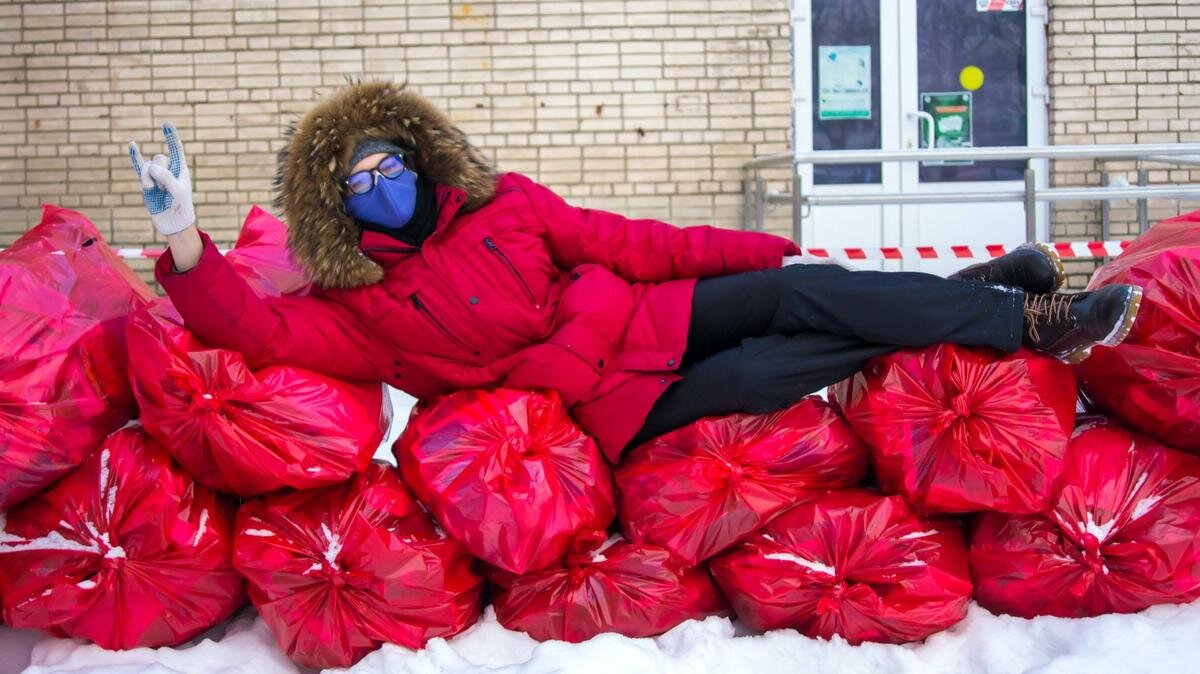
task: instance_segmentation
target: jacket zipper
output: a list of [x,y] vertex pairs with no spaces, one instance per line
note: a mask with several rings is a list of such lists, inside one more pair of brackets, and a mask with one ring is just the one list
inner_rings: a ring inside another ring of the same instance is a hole
[[388,246],[363,247],[363,252],[375,252],[401,254],[416,254],[420,252],[420,250],[416,248],[411,248]]
[[409,297],[414,307],[428,319],[446,338],[460,347],[476,356],[480,355],[479,351],[472,348],[448,329],[429,309],[420,299],[416,292],[412,292]]
[[541,309],[541,305],[537,302],[531,289],[519,271],[504,253],[498,247],[490,237],[485,237],[482,242],[489,250],[500,258],[513,274],[519,282],[531,304],[537,309]]

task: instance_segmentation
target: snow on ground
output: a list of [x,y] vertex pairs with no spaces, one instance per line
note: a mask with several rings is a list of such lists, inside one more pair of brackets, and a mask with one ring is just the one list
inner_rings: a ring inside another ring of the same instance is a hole
[[[738,636],[735,624],[724,618],[690,621],[655,639],[632,639],[607,633],[580,644],[557,642],[537,643],[526,635],[501,628],[490,608],[480,623],[452,640],[435,639],[421,652],[386,645],[349,670],[326,670],[357,674],[593,674],[754,674],[777,671],[848,674],[1123,674],[1200,671],[1200,601],[1190,605],[1154,607],[1140,614],[1076,620],[1052,618],[1023,619],[993,615],[973,604],[964,622],[919,644],[902,646],[871,644],[853,647],[840,640],[824,641],[806,638],[789,629],[758,636]],[[78,641],[44,638],[33,646],[28,674],[87,672],[95,674],[299,674],[306,671],[294,666],[281,654],[263,623],[248,609],[227,627],[218,642],[208,638],[186,648],[112,652]],[[27,661],[19,648],[29,648],[26,632],[0,631],[0,672],[18,672]]]
[[[585,643],[539,642],[499,626],[490,607],[477,625],[451,640],[435,639],[419,652],[388,645],[366,657],[346,674],[673,674],[790,672],[852,674],[1121,674],[1200,671],[1200,603],[1155,607],[1139,614],[1076,620],[1052,618],[1024,619],[994,615],[973,604],[964,622],[919,644],[900,646],[870,644],[853,647],[840,640],[825,641],[806,638],[789,629],[758,635],[744,634],[730,619],[716,618],[685,623],[656,639],[632,639],[613,634],[601,635]],[[248,609],[184,647],[113,652],[81,641],[40,636],[33,632],[0,627],[0,673],[188,674],[311,674],[289,662],[252,609]],[[394,423],[376,457],[391,461],[390,446],[406,422],[414,400],[392,390]]]
[[412,409],[416,403],[416,399],[394,388],[387,386],[388,397],[392,408],[392,421],[387,434],[377,450],[374,458],[384,460],[394,465],[395,461],[391,451],[391,447],[405,427]]

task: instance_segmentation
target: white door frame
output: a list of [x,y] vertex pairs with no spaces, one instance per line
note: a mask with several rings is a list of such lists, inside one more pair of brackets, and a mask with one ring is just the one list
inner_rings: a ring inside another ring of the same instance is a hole
[[[1048,106],[1046,24],[1048,13],[1045,0],[1025,0],[1026,22],[1026,77],[1027,145],[1031,147],[1045,146],[1048,141]],[[900,0],[899,29],[902,46],[907,39],[912,48],[901,50],[899,54],[904,123],[901,144],[907,149],[919,147],[921,123],[908,115],[915,110],[915,102],[918,98],[917,0]],[[931,193],[946,194],[1010,190],[1023,188],[1023,181],[996,181],[921,183],[919,179],[919,162],[906,162],[901,167],[901,190],[905,193]],[[1037,238],[1041,241],[1048,241],[1049,202],[1037,204]],[[1039,191],[1049,187],[1049,162],[1043,158],[1033,161],[1036,187]],[[902,207],[902,234],[919,215],[920,206],[910,205]],[[960,242],[903,241],[902,245],[956,244]]]
[[[812,0],[793,0],[793,26],[799,39],[794,39],[793,103],[793,122],[794,146],[802,151],[811,151],[813,146],[812,118],[815,102],[812,95]],[[895,59],[886,57],[899,49],[896,32],[886,30],[885,26],[895,24],[897,8],[894,2],[882,1],[881,6],[879,48],[880,53],[881,149],[898,149],[899,120],[895,108],[899,95],[899,69]],[[802,164],[796,167],[806,194],[875,194],[900,191],[900,166],[894,163],[883,163],[880,183],[868,184],[814,185],[813,164]],[[881,211],[881,245],[899,245],[899,206],[883,206],[863,206]],[[808,217],[802,224],[802,241],[814,242],[816,235],[814,218]]]
[[[917,49],[916,0],[880,0],[880,20],[881,144],[884,151],[918,147],[919,122],[906,116],[917,97]],[[1026,0],[1027,144],[1032,147],[1043,146],[1048,143],[1048,107],[1046,23],[1048,15],[1047,0]],[[812,120],[814,102],[812,94],[812,0],[791,0],[792,26],[793,152],[811,152],[813,145]],[[961,191],[1012,190],[1015,182],[1003,181],[956,183],[952,182],[920,184],[918,178],[919,166],[916,162],[883,164],[881,184],[814,185],[812,164],[801,164],[794,167],[807,194],[874,194],[888,192],[956,193]],[[917,218],[917,206],[861,206],[880,210],[880,246],[904,246],[956,243],[903,240],[904,217]],[[1044,242],[1049,236],[1049,203],[1037,205],[1037,237]],[[1047,160],[1034,160],[1038,190],[1049,187],[1049,164]],[[816,219],[810,216],[801,223],[802,240],[807,244],[817,239]]]

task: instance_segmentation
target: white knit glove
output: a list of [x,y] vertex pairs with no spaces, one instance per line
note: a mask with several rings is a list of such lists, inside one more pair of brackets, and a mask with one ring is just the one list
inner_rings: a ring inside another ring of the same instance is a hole
[[170,158],[159,153],[148,162],[143,159],[136,142],[129,141],[129,154],[143,192],[144,200],[156,229],[164,236],[180,232],[194,224],[196,220],[192,198],[190,175],[181,141],[172,122],[165,122],[162,128]]
[[834,265],[853,271],[858,269],[846,261],[837,258],[827,257],[819,257],[808,255],[799,255],[797,256],[783,256],[782,266],[787,266],[797,264],[811,264]]

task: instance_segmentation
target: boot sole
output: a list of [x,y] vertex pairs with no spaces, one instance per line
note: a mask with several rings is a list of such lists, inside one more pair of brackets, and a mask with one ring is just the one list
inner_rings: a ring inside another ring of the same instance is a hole
[[1037,249],[1055,265],[1055,280],[1051,292],[1057,291],[1065,284],[1066,276],[1065,266],[1061,258],[1055,249],[1047,244],[1038,242],[1036,243],[1027,244]]
[[1065,356],[1064,360],[1070,364],[1077,365],[1089,357],[1094,346],[1115,347],[1122,343],[1128,336],[1131,331],[1140,307],[1142,296],[1142,288],[1134,286],[1131,293],[1131,298],[1121,319],[1104,339],[1094,344],[1078,348]]

